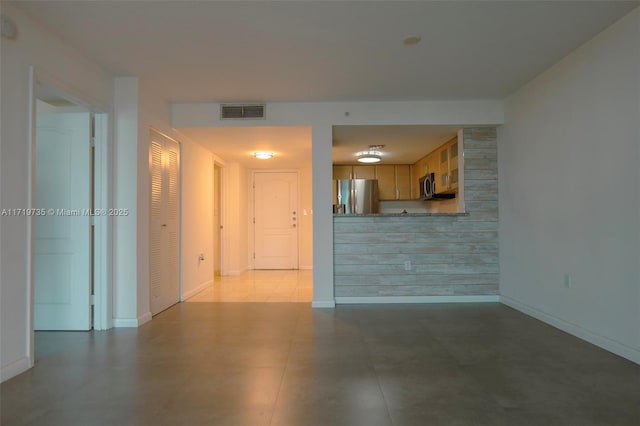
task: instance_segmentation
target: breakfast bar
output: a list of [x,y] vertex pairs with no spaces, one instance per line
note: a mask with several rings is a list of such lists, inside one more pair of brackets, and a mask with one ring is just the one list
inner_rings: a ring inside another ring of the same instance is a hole
[[[334,214],[334,281],[336,302],[341,303],[451,301],[497,301],[499,275],[498,252],[498,194],[496,133],[494,128],[466,128],[461,132],[464,157],[461,187],[455,200],[435,201],[414,200],[383,205],[378,213],[352,214]],[[443,210],[438,203],[451,203]]]

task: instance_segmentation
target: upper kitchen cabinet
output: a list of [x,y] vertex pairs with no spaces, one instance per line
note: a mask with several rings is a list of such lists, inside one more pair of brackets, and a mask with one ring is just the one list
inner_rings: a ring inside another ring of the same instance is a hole
[[333,165],[333,180],[348,179],[375,179],[376,174],[374,165]]
[[[459,174],[459,144],[456,136],[443,144],[416,162],[411,168],[412,173],[415,180],[429,173],[434,173],[436,188],[436,193],[453,193],[458,190]],[[415,184],[412,190],[412,195],[416,200],[420,196],[418,187]]]
[[395,169],[395,165],[379,165],[375,166],[376,178],[378,181],[378,192],[380,200],[396,200],[396,188]]
[[412,187],[417,185],[413,185],[413,178],[410,165],[395,165],[397,199],[403,200],[407,200],[412,198]]
[[457,190],[458,186],[459,178],[459,156],[458,158],[459,146],[458,142],[457,137],[450,142],[449,149],[449,190]]
[[375,177],[378,181],[379,200],[408,200],[412,198],[412,165],[377,165],[375,168]]
[[333,180],[349,179],[353,178],[353,173],[352,166],[350,165],[333,165]]
[[375,179],[375,166],[371,165],[353,165],[353,179]]
[[457,136],[443,145],[437,150],[438,166],[438,170],[435,177],[436,185],[436,193],[453,193],[458,187],[458,171],[459,173],[458,143]]

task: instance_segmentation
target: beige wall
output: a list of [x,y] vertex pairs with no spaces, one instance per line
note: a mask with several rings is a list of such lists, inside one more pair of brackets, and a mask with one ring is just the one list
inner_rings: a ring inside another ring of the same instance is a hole
[[[213,252],[213,155],[205,148],[194,142],[183,139],[181,145],[182,180],[181,221],[182,225],[181,230],[182,237],[181,252],[181,298],[184,300],[211,285],[213,280],[214,253]],[[204,260],[199,259],[200,254],[204,255]]]

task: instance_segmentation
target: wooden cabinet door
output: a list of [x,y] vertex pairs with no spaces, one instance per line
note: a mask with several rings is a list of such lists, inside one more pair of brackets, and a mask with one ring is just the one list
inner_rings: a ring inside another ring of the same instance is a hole
[[395,165],[396,189],[396,193],[397,199],[407,200],[411,199],[412,181],[411,165]]
[[350,165],[334,165],[333,168],[333,180],[346,179],[351,179],[352,177],[352,166]]
[[437,151],[437,157],[439,165],[438,172],[436,175],[436,193],[440,192],[444,192],[449,190],[449,147],[447,143]]
[[393,200],[397,199],[396,186],[395,167],[397,166],[391,165],[377,165],[375,167],[376,179],[378,180],[378,184],[379,200]]
[[439,159],[437,151],[435,151],[431,153],[426,157],[426,167],[427,173],[434,173],[438,174],[439,172]]
[[417,180],[423,176],[427,173],[427,157],[424,157],[411,166],[411,171],[416,180],[416,184],[412,186],[413,188],[412,199],[420,199],[419,186]]
[[353,168],[353,179],[375,179],[375,165],[365,165],[361,166],[356,164]]
[[458,157],[459,145],[457,139],[454,139],[449,145],[449,188],[453,190],[458,189],[459,173],[459,155]]

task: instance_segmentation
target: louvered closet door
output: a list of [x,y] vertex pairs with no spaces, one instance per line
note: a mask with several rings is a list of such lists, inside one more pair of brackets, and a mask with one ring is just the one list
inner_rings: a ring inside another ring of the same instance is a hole
[[179,301],[179,238],[180,164],[180,148],[179,143],[151,130],[150,157],[151,202],[150,209],[150,286],[151,308],[152,314],[156,314],[166,309]]

